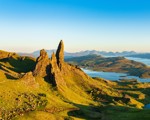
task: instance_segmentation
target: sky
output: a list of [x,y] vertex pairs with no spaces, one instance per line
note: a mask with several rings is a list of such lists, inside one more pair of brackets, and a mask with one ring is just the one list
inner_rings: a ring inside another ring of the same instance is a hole
[[60,40],[63,40],[65,45],[65,51],[71,52],[75,52],[85,50],[89,50],[112,51],[129,51],[146,52],[150,52],[150,0],[0,0],[0,49],[9,51],[18,52],[32,52],[36,50],[43,49],[56,49],[58,44]]

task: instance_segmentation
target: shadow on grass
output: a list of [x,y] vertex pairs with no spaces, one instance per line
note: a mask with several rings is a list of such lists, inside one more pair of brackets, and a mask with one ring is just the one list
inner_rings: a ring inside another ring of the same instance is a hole
[[21,58],[16,58],[18,59],[10,58],[5,58],[0,60],[0,62],[7,63],[7,62],[13,67],[7,67],[6,65],[7,68],[11,70],[19,73],[23,72],[27,73],[25,72],[33,71],[35,67],[36,63],[35,61],[27,57],[23,58],[25,59]]
[[68,116],[70,116],[82,119],[89,120],[101,120],[102,116],[101,111],[99,108],[99,107],[87,105],[75,104],[76,103],[72,104],[78,108],[78,110],[70,111],[68,112]]
[[7,79],[11,79],[16,80],[19,78],[14,77],[11,75],[7,73],[5,73]]
[[120,106],[104,106],[106,107],[101,107],[101,111],[102,110],[104,114],[103,114],[105,119],[102,120],[150,120],[150,114],[149,116],[150,110],[146,109],[140,109],[128,107]]

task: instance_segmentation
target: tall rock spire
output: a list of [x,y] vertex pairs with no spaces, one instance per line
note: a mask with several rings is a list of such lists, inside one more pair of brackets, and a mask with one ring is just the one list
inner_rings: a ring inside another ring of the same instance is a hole
[[[50,80],[53,86],[57,86],[59,88],[62,86],[66,86],[66,83],[63,78],[62,72],[60,70],[59,66],[58,66],[56,57],[54,53],[53,53],[51,58],[50,71]],[[62,64],[63,63],[60,63],[60,67]]]
[[62,64],[64,61],[64,44],[62,40],[61,40],[58,46],[56,53],[57,63],[59,67],[61,63]]

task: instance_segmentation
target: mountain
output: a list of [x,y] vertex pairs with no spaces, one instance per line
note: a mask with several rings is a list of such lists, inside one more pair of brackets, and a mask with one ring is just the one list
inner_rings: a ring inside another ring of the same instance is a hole
[[109,119],[116,120],[125,120],[123,119],[132,120],[143,120],[150,120],[149,111],[150,110],[144,109],[144,104],[150,103],[150,94],[149,96],[150,88],[150,83],[126,82],[127,81],[114,82],[100,78],[92,78],[84,73],[79,67],[65,62],[64,57],[64,44],[62,40],[58,46],[56,53],[52,53],[50,59],[45,49],[40,51],[40,55],[36,59],[32,57],[21,56],[17,54],[1,51],[0,56],[0,119],[5,120],[111,120]]
[[[133,51],[129,51],[117,52],[109,52],[103,51],[89,50],[85,50],[87,51],[73,52],[75,53],[64,52],[65,56],[65,58],[78,57],[83,56],[96,54],[95,55],[110,56],[126,56],[133,55],[137,54],[137,53]],[[38,50],[32,53],[19,53],[19,55],[24,55],[38,57],[40,55],[40,51]],[[48,52],[49,58],[51,56],[53,52],[57,52],[56,51],[55,49],[51,50],[46,50],[47,54]]]
[[137,76],[143,78],[150,78],[150,67],[145,65],[145,64],[131,60],[126,59],[125,57],[104,57],[97,55],[86,55],[88,56],[84,56],[71,58],[66,59],[66,61],[73,64],[78,65],[83,68],[91,69],[97,71],[114,72],[115,72],[128,73],[126,74]]

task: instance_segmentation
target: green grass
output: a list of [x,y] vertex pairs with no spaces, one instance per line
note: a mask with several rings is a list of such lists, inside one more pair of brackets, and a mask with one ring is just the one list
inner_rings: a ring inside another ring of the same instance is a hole
[[143,110],[139,109],[131,108],[124,107],[110,106],[105,107],[107,108],[102,108],[103,114],[105,115],[105,119],[108,120],[106,119],[111,120],[149,120],[150,118],[150,114],[149,116],[150,110],[142,109]]
[[114,82],[106,80],[99,78],[91,78],[85,74],[79,69],[73,70],[76,68],[69,67],[64,69],[65,72],[63,78],[66,83],[66,86],[62,86],[58,89],[59,88],[53,86],[43,78],[39,77],[35,77],[35,85],[26,84],[27,79],[19,78],[9,78],[7,75],[9,74],[13,76],[16,74],[25,73],[33,70],[35,66],[35,59],[27,57],[23,58],[17,56],[7,59],[1,59],[0,62],[1,69],[0,70],[0,116],[5,120],[13,119],[16,120],[78,120],[132,120],[150,120],[149,114],[150,110],[143,109],[144,104],[150,103],[150,83],[144,83],[122,82]]

